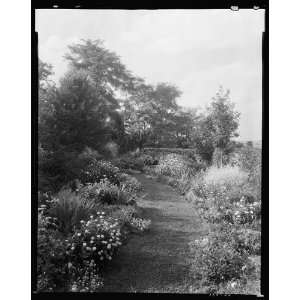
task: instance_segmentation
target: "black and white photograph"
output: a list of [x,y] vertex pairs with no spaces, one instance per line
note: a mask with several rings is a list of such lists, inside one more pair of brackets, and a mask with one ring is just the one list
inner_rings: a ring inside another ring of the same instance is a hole
[[64,8],[35,9],[36,71],[37,77],[36,156],[36,223],[34,277],[34,293],[139,293],[209,295],[247,295],[264,298],[262,266],[264,262],[262,252],[264,203],[268,203],[263,187],[264,107],[268,100],[264,96],[264,34],[266,30],[266,9],[261,7],[240,8],[227,6],[229,8],[201,9],[98,9]]

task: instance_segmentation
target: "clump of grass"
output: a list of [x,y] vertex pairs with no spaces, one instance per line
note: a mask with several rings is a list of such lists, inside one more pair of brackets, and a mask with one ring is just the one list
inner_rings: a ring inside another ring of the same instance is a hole
[[218,185],[233,186],[233,185],[237,186],[241,186],[243,184],[247,181],[248,175],[245,171],[242,170],[238,167],[234,167],[226,166],[222,168],[218,168],[214,166],[210,168],[209,168],[203,177],[203,182],[207,184]]

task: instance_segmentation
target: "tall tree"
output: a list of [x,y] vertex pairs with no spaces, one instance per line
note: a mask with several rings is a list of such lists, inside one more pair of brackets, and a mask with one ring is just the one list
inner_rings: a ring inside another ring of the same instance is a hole
[[240,113],[236,112],[234,107],[234,103],[229,100],[229,90],[226,91],[225,92],[221,86],[207,109],[207,114],[205,118],[202,122],[202,128],[200,128],[200,132],[198,134],[198,143],[197,143],[199,152],[206,153],[210,160],[211,159],[213,151],[219,151],[219,165],[222,166],[223,160],[223,155],[224,151],[231,145],[231,139],[238,136],[237,130],[239,125],[239,119]]
[[51,128],[51,139],[48,140],[49,148],[56,150],[60,149],[81,151],[87,146],[99,150],[111,137],[111,130],[114,126],[111,116],[111,112],[105,104],[105,100],[98,95],[94,85],[89,76],[89,73],[83,70],[73,70],[66,73],[60,82],[60,86],[58,90],[57,97],[53,103],[54,109],[52,118],[48,120],[48,127]]

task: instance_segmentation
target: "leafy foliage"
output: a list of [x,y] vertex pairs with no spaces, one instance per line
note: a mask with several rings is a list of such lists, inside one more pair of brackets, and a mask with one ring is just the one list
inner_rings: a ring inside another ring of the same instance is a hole
[[237,130],[239,125],[238,121],[239,117],[239,113],[234,110],[234,104],[229,101],[229,90],[224,92],[221,86],[216,95],[212,100],[207,110],[207,114],[200,122],[199,131],[196,132],[196,144],[199,152],[206,160],[211,161],[215,149],[219,149],[220,155],[218,161],[218,165],[222,166],[223,162],[223,153],[229,146],[232,138],[238,136]]
[[192,265],[192,272],[195,277],[200,279],[205,285],[217,285],[223,282],[227,282],[235,279],[239,279],[247,275],[252,272],[254,268],[253,264],[246,254],[235,247],[235,242],[231,236],[231,232],[221,230],[219,231],[215,231],[208,235],[200,241],[198,240],[190,244],[191,250],[193,254]]
[[83,170],[82,171],[80,176],[80,180],[83,184],[88,183],[96,183],[102,181],[100,180],[108,179],[111,183],[115,184],[119,184],[118,174],[120,169],[116,167],[111,163],[107,161],[99,160],[101,161],[93,161]]

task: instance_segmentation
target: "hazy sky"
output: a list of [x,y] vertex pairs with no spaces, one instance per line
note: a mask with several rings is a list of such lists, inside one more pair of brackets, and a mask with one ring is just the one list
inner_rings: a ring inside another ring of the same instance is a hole
[[54,81],[60,78],[66,70],[66,63],[62,57],[67,51],[67,45],[87,38],[103,40],[105,47],[115,52],[120,56],[123,63],[135,74],[143,78],[149,83],[167,82],[175,84],[183,93],[178,102],[181,105],[191,107],[205,107],[221,85],[231,90],[231,100],[236,103],[236,109],[241,112],[240,125],[240,139],[245,140],[261,140],[261,107],[262,99],[261,42],[262,32],[264,28],[264,10],[242,10],[238,11],[224,10],[113,10],[52,10],[37,10],[36,17],[36,28],[39,34],[39,55],[41,59],[53,65],[55,74]]

